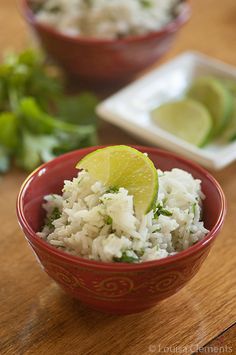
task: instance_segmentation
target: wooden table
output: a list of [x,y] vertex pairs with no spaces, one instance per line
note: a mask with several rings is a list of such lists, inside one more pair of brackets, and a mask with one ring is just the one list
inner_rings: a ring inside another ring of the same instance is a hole
[[[174,353],[187,354],[194,353],[198,347],[204,347],[202,352],[209,353],[212,348],[216,352],[236,354],[236,329],[234,325],[236,318],[236,309],[235,305],[236,293],[235,275],[236,243],[235,223],[236,213],[236,163],[221,171],[213,174],[221,184],[228,200],[228,214],[224,228],[213,249],[197,276],[181,291],[152,309],[141,314],[125,316],[114,316],[101,314],[87,309],[82,305],[66,296],[58,287],[39,267],[17,224],[15,210],[15,200],[20,186],[26,175],[18,170],[13,170],[0,180],[0,190],[1,245],[0,252],[0,297],[1,301],[0,322],[0,354],[80,355],[89,354],[97,355],[120,354],[124,355],[135,354],[170,354]],[[193,15],[190,21],[180,34],[173,48],[163,60],[164,61],[185,50],[198,50],[236,66],[236,0],[193,0]],[[26,27],[19,15],[15,0],[0,0],[0,51],[4,52],[7,48],[22,49],[29,43]],[[104,123],[101,130],[101,143],[140,143],[117,128]]]

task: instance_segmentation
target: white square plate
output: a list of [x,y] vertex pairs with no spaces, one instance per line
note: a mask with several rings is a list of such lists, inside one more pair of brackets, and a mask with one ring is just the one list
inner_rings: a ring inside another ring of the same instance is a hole
[[149,73],[104,101],[97,106],[97,113],[104,119],[122,128],[152,144],[168,149],[183,155],[209,168],[217,170],[225,167],[236,159],[236,141],[229,143],[214,142],[203,148],[196,147],[176,137],[161,129],[151,121],[149,111],[162,103],[181,97],[186,89],[194,78],[208,74],[223,78],[230,78],[236,81],[236,68],[219,61],[198,53],[192,52],[186,52]]

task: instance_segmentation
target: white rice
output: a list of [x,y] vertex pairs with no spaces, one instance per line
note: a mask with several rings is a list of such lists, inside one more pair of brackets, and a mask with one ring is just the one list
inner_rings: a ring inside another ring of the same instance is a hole
[[69,253],[89,259],[107,262],[116,261],[140,262],[163,258],[186,249],[203,238],[208,231],[201,220],[201,202],[204,196],[201,190],[201,181],[193,178],[189,173],[176,168],[171,171],[158,171],[159,179],[159,190],[156,203],[159,212],[155,213],[156,208],[141,218],[137,218],[134,211],[133,198],[124,187],[109,192],[102,183],[94,181],[86,171],[79,172],[77,177],[70,181],[65,181],[62,195],[49,195],[44,198],[46,202],[43,206],[47,213],[46,224],[38,235],[52,245]]
[[181,5],[179,0],[88,0],[32,0],[32,3],[37,4],[36,18],[39,22],[47,24],[55,28],[64,33],[71,35],[78,35],[101,38],[109,38],[113,39],[133,35],[138,35],[159,30],[169,23],[178,12]]

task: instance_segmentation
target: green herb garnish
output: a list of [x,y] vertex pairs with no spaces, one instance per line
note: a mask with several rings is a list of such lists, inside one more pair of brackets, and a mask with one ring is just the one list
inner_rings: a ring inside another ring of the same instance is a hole
[[141,249],[136,251],[136,254],[140,257],[142,257],[144,255],[145,251],[145,249],[143,248]]
[[161,227],[158,228],[152,231],[152,233],[160,232],[161,231]]
[[9,168],[13,158],[17,165],[29,171],[33,170],[38,165],[66,152],[82,147],[96,144],[96,118],[94,109],[97,103],[97,99],[93,95],[86,93],[72,97],[68,97],[63,94],[63,85],[62,80],[58,73],[52,68],[44,65],[44,58],[32,50],[28,50],[18,55],[12,54],[7,56],[5,60],[0,66],[0,172],[6,172]]
[[168,216],[172,216],[173,214],[172,212],[166,209],[159,203],[159,205],[158,203],[154,209],[154,218],[157,219],[159,219],[157,218],[161,215]]
[[57,13],[61,12],[61,7],[58,5],[56,5],[51,7],[47,10],[51,13]]
[[125,252],[123,252],[121,257],[119,258],[114,257],[113,260],[116,262],[134,263],[139,261],[139,259],[135,257],[127,255],[127,253]]
[[61,217],[61,213],[59,209],[57,208],[59,207],[55,207],[50,215],[50,216],[47,217],[45,224],[50,228],[54,228],[53,224],[51,223],[55,220]]
[[192,212],[195,216],[196,212],[196,207],[197,203],[195,202],[192,206]]
[[105,218],[104,219],[106,224],[111,225],[112,225],[113,219],[109,216],[105,216]]
[[151,8],[152,6],[153,5],[151,0],[140,0],[140,2],[142,6],[142,7],[147,8]]
[[118,193],[119,191],[119,187],[113,186],[114,187],[110,187],[108,190],[107,189],[105,193]]

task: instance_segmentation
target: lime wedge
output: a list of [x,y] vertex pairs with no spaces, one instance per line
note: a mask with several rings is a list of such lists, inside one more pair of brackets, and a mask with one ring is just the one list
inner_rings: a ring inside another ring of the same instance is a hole
[[157,171],[152,161],[147,156],[135,149],[124,145],[117,145],[99,149],[85,156],[76,166],[76,168],[88,171],[90,175],[98,181],[100,181],[108,187],[123,187],[127,189],[130,195],[134,195],[134,204],[136,215],[140,216],[149,212],[152,208],[157,196],[158,188],[158,178]]
[[190,99],[183,99],[183,100],[172,102],[167,103],[160,106],[152,111],[151,114],[153,121],[158,124],[159,127],[180,138],[184,140],[197,146],[202,146],[207,143],[209,137],[211,132],[212,126],[212,120],[210,114],[204,106],[198,102]]
[[193,82],[193,83],[187,92],[187,97],[191,98],[198,101],[206,106],[211,115],[213,120],[214,126],[213,136],[218,135],[226,126],[232,110],[232,97],[230,93],[219,80],[209,76],[207,77],[202,77]]
[[222,79],[221,82],[223,86],[224,84],[224,87],[230,91],[233,96],[236,96],[236,80],[228,79]]
[[224,132],[223,133],[223,140],[228,142],[236,140],[236,81],[231,79],[222,79],[222,84],[228,89],[231,94],[233,98],[233,107],[232,112],[229,119],[227,126]]
[[236,96],[233,100],[233,111],[231,116],[230,119],[229,123],[228,123],[226,128],[224,132],[223,133],[222,137],[221,137],[223,141],[229,142],[235,140],[236,140]]

